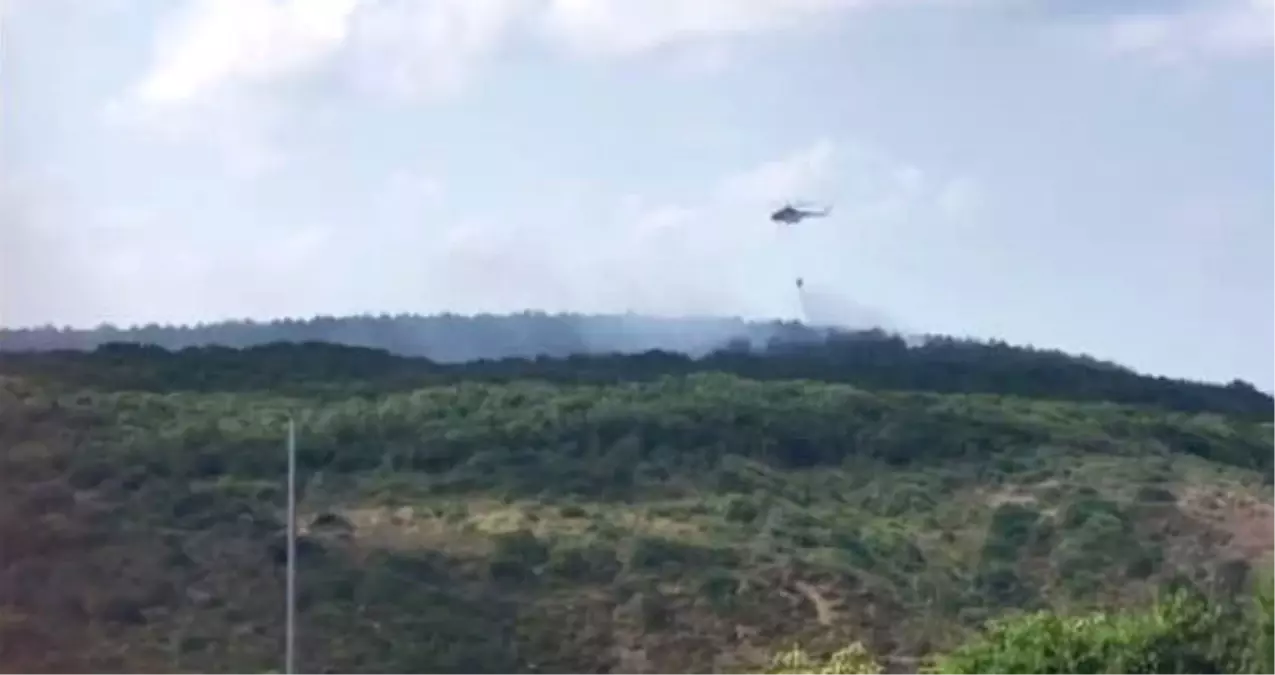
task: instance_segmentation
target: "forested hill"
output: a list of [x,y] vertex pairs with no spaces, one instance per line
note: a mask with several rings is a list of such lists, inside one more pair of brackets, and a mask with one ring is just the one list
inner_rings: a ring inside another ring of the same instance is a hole
[[95,380],[97,384],[153,390],[271,388],[365,384],[371,390],[461,380],[503,381],[530,378],[572,383],[630,381],[707,371],[727,372],[760,380],[797,379],[850,383],[872,389],[983,393],[1156,406],[1185,412],[1217,412],[1270,420],[1275,404],[1271,396],[1240,380],[1224,386],[1144,375],[1118,365],[1056,351],[939,337],[911,340],[877,331],[848,332],[786,323],[751,323],[735,319],[667,319],[633,316],[526,315],[505,316],[363,317],[226,323],[189,327],[102,328],[94,330],[25,329],[0,331],[0,351],[96,350],[77,357],[10,356],[5,371],[35,373],[57,368],[59,376]]
[[[1224,386],[1169,380],[1062,353],[950,339],[907,340],[879,332],[831,332],[789,324],[748,325],[691,354],[662,350],[450,362],[328,342],[278,327],[244,328],[240,347],[136,344],[154,338],[143,331],[76,334],[88,349],[40,349],[0,353],[0,542],[0,665],[16,672],[278,672],[287,561],[284,419],[296,421],[298,672],[758,672],[781,650],[781,672],[880,673],[879,665],[809,664],[798,655],[858,654],[895,672],[1020,672],[1269,672],[1270,603],[1247,610],[1253,573],[1271,568],[1272,398],[1240,383]],[[497,333],[482,347],[556,344],[570,354],[572,323],[534,316],[452,320],[451,334],[367,333],[347,341],[458,346],[485,322]],[[225,328],[170,329],[170,339],[207,339]],[[669,321],[666,335],[692,340],[691,324]],[[987,620],[1026,616],[1000,633],[984,630]],[[1151,606],[1157,588],[1191,592]],[[8,333],[10,348],[38,333]]]

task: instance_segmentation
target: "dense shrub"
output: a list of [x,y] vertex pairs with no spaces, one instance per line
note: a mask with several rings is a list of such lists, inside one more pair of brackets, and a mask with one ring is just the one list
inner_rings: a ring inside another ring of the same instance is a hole
[[[934,661],[932,672],[941,673],[1236,673],[1271,672],[1269,651],[1259,654],[1270,643],[1269,618],[1263,619],[1260,608],[1250,611],[1229,608],[1191,591],[1179,590],[1166,594],[1147,611],[1066,616],[1043,612],[991,623],[986,633]],[[1269,600],[1265,615],[1269,617]]]

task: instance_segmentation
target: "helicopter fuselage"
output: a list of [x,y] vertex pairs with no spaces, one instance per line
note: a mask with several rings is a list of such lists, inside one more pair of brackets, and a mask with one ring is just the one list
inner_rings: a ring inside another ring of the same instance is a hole
[[786,207],[773,213],[771,217],[773,221],[791,225],[809,217],[822,217],[828,213],[825,211],[804,211],[790,207]]

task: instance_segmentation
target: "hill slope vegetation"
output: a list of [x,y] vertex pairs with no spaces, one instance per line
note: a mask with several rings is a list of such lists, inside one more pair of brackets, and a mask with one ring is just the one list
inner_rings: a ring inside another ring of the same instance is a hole
[[301,430],[300,670],[329,672],[688,671],[755,669],[795,643],[822,654],[858,640],[891,667],[903,669],[968,642],[988,619],[1039,610],[1059,613],[1144,606],[1165,583],[1191,585],[1223,598],[1245,593],[1254,567],[1270,565],[1273,454],[1269,397],[1245,387],[1174,382],[1057,354],[954,342],[926,353],[877,334],[732,347],[695,358],[665,352],[452,364],[321,343],[182,350],[107,343],[93,352],[9,353],[0,360],[0,542],[0,664],[12,671],[257,671],[278,668],[283,622],[283,420],[294,414]]

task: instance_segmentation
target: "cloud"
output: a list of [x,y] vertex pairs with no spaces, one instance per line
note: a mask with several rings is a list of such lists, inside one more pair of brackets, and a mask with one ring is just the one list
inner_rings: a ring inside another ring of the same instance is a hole
[[382,94],[415,96],[455,91],[478,65],[503,44],[516,20],[538,2],[529,0],[191,0],[175,9],[162,21],[155,37],[150,66],[124,97],[133,105],[169,111],[195,105],[207,98],[262,94],[275,87],[325,71],[339,57],[345,57],[339,72],[355,84],[370,85]]
[[253,178],[281,164],[286,158],[276,139],[297,111],[284,92],[322,73],[339,75],[337,82],[362,88],[363,92],[401,98],[427,98],[455,93],[468,82],[473,71],[500,47],[521,11],[534,5],[524,0],[192,0],[170,11],[155,35],[149,67],[128,90],[107,105],[107,121],[140,131],[163,143],[200,145],[212,150],[234,173]]
[[145,137],[169,144],[192,144],[213,152],[233,174],[251,179],[281,165],[286,157],[274,139],[291,115],[281,99],[272,89],[293,78],[309,75],[321,69],[348,39],[350,18],[359,0],[190,0],[163,19],[155,36],[150,67],[123,95],[107,103],[106,122],[144,133]]
[[1211,59],[1244,58],[1258,56],[1269,59],[1275,40],[1275,3],[1270,0],[1211,0],[1206,2],[1175,7],[1172,11],[1131,13],[1112,19],[1103,26],[1101,32],[1101,46],[1111,54],[1141,57],[1162,65],[1177,65]]
[[573,53],[595,56],[627,56],[660,48],[675,43],[725,36],[743,35],[793,27],[830,12],[878,4],[873,0],[698,0],[692,3],[681,0],[550,0],[541,20],[541,28],[549,38]]
[[518,21],[534,5],[524,0],[434,0],[430,2],[415,0],[383,0],[365,4],[354,17],[354,46],[349,74],[358,82],[380,92],[403,98],[427,97],[451,94],[461,89],[483,62],[498,52]]
[[[363,89],[400,98],[429,98],[458,92],[482,66],[522,34],[572,56],[619,58],[674,48],[677,72],[714,72],[724,68],[731,53],[729,39],[808,25],[837,13],[919,4],[974,6],[993,4],[994,0],[572,0],[190,0],[172,10],[157,30],[149,68],[129,90],[123,103],[156,111],[195,107],[199,128],[239,123],[240,112],[213,115],[205,111],[268,107],[263,104],[207,102],[227,95],[241,99],[322,71],[341,55],[340,74]],[[1099,39],[1104,49],[1119,54],[1140,54],[1161,61],[1177,61],[1199,55],[1232,56],[1271,50],[1273,21],[1272,0],[1182,0],[1139,11],[1104,12]],[[154,115],[134,114],[142,124],[157,124]]]
[[136,87],[134,95],[141,103],[156,107],[180,105],[228,87],[269,84],[283,78],[305,73],[319,66],[347,39],[350,18],[357,6],[357,0],[286,0],[282,2],[263,0],[194,0],[173,14],[161,27],[156,41],[153,65]]
[[804,27],[838,13],[901,7],[921,4],[937,6],[971,6],[985,4],[987,0],[605,0],[546,0],[546,6],[539,15],[538,26],[543,37],[569,53],[593,57],[627,57],[677,46],[701,43],[718,44],[727,39]]
[[630,56],[675,44],[694,46],[682,56],[700,67],[716,68],[727,53],[722,38],[789,28],[834,12],[891,4],[881,0],[633,0],[189,0],[170,13],[157,30],[150,67],[130,91],[129,97],[149,107],[175,107],[229,90],[255,87],[262,89],[289,79],[315,74],[340,54],[349,57],[343,72],[354,81],[393,95],[421,96],[456,91],[481,64],[523,34],[575,55]]
[[[336,74],[334,84],[354,87],[363,93],[403,100],[432,100],[461,92],[486,62],[511,48],[521,36],[572,57],[623,58],[674,47],[674,72],[701,75],[722,70],[730,63],[730,38],[791,28],[837,12],[898,5],[902,0],[504,0],[188,0],[170,10],[155,32],[148,69],[108,107],[108,120],[137,128],[166,143],[198,143],[211,148],[237,173],[253,177],[282,163],[284,154],[274,141],[295,111],[285,102],[293,84],[324,74]],[[911,3],[965,3],[979,0],[907,0]]]

